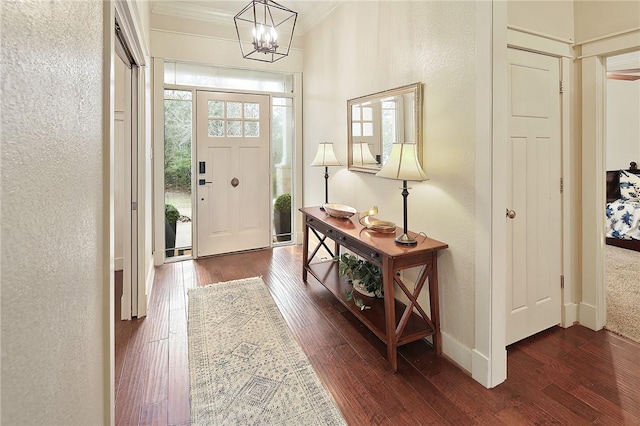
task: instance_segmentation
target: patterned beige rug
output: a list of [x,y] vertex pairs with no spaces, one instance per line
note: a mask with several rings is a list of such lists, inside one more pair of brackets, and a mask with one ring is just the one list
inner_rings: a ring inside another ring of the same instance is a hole
[[295,340],[262,279],[256,277],[247,279],[215,284],[189,290],[188,327],[191,409],[191,425],[342,425],[346,424],[333,399],[323,386],[301,348]]
[[606,308],[607,312],[606,329],[640,343],[640,252],[607,245],[606,250]]

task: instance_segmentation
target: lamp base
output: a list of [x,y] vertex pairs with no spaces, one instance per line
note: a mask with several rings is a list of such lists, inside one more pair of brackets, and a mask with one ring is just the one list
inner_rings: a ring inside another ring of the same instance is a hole
[[396,243],[406,245],[417,245],[417,240],[405,233],[403,233],[403,234],[396,237],[395,240]]

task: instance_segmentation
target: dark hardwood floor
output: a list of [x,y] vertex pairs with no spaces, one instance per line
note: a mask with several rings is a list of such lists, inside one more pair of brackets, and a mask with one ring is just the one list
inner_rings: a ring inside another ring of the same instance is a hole
[[168,264],[158,268],[147,318],[133,321],[116,321],[116,422],[121,425],[185,425],[190,423],[189,405],[187,337],[187,290],[192,287],[253,276],[262,276],[291,330],[350,425],[498,424],[617,424],[640,425],[640,346],[606,331],[594,332],[583,327],[554,328],[508,347],[508,380],[494,389],[487,390],[444,357],[435,357],[427,343],[417,342],[401,347],[397,374],[391,374],[385,357],[386,347],[361,324],[311,276],[306,286],[301,279],[301,247],[288,246],[274,249]]

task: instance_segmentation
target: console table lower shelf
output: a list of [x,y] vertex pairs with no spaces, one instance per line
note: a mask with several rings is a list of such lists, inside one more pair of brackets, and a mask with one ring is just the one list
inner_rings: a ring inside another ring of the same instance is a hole
[[[389,342],[386,333],[386,323],[384,299],[368,297],[354,292],[354,297],[362,298],[365,304],[372,309],[361,310],[351,301],[347,301],[345,297],[346,293],[352,290],[352,286],[345,277],[338,276],[338,263],[334,261],[325,261],[307,265],[306,269],[366,326],[372,332],[388,346]],[[428,325],[417,313],[411,312],[403,333],[396,342],[395,346],[400,346],[435,334],[435,330]],[[405,312],[406,305],[395,298],[395,312],[401,313]],[[396,330],[399,325],[401,317],[396,315],[395,322]],[[395,340],[395,335],[390,337]]]
[[[439,318],[437,256],[440,250],[446,249],[448,245],[421,235],[410,233],[419,241],[413,246],[396,245],[393,233],[370,233],[354,218],[332,218],[318,207],[306,207],[300,209],[304,216],[303,261],[302,279],[306,283],[308,274],[312,275],[324,286],[370,330],[386,344],[388,361],[393,372],[397,371],[397,347],[432,335],[434,349],[437,355],[441,355],[442,349]],[[339,255],[342,247],[381,268],[384,293],[384,299],[361,297],[366,305],[372,308],[361,311],[353,301],[346,301],[345,296],[352,288],[345,277],[339,277],[339,263],[332,260],[321,260],[315,257],[321,249],[326,251],[331,259]],[[420,272],[413,286],[406,285],[400,271],[410,268],[420,268]],[[423,288],[429,288],[429,314],[418,300]],[[409,300],[407,305],[395,298],[396,287],[405,300]],[[309,247],[311,237],[317,238],[315,248]],[[331,240],[334,244],[332,249],[328,244]],[[396,227],[396,233],[402,231]]]

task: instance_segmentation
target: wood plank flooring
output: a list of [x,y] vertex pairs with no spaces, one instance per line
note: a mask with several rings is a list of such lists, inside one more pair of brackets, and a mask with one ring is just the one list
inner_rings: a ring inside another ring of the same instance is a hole
[[308,285],[301,281],[301,247],[289,246],[274,249],[168,264],[158,268],[147,319],[116,322],[116,422],[120,425],[186,425],[190,423],[188,384],[187,321],[187,289],[212,283],[262,275],[291,330],[350,425],[503,424],[617,424],[640,425],[640,346],[606,331],[593,332],[579,325],[564,329],[557,327],[510,346],[508,350],[508,380],[494,389],[487,390],[444,357],[435,357],[431,348],[423,341],[401,346],[397,374],[391,373],[386,362],[386,347],[350,314],[335,298],[310,276]]

